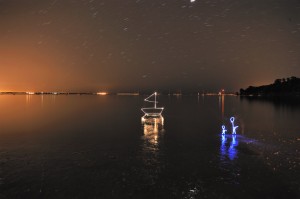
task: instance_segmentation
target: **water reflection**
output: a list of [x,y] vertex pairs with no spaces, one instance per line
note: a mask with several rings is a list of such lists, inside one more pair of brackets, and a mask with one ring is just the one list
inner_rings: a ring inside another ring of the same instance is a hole
[[221,157],[220,155],[221,161],[224,161],[226,157],[227,152],[225,151],[227,151],[226,148],[226,143],[227,139],[225,134],[222,134],[221,140],[220,153]]
[[219,106],[221,110],[221,117],[223,121],[224,117],[224,115],[225,109],[224,111],[225,108],[225,104],[224,106],[225,102],[224,104],[225,98],[225,96],[224,95],[220,95],[219,98]]
[[237,148],[238,144],[238,139],[237,135],[227,135],[223,134],[221,135],[220,156],[220,168],[223,174],[222,175],[222,181],[227,184],[227,183],[232,184],[239,184],[240,169],[234,160],[238,157],[238,152]]
[[260,103],[262,104],[267,103],[273,104],[275,108],[291,108],[292,112],[293,111],[300,108],[300,97],[298,96],[240,96],[240,98],[239,98],[242,102],[246,100],[248,102],[251,104]]
[[232,138],[228,152],[229,158],[230,160],[234,160],[235,159],[237,155],[237,151],[236,147],[238,146],[238,141],[236,137],[236,135],[232,135]]
[[142,141],[142,149],[141,158],[144,165],[143,170],[144,175],[143,176],[145,183],[151,185],[156,184],[159,175],[164,167],[164,156],[162,148],[163,148],[164,125],[164,119],[162,116],[158,117],[147,117],[145,116],[141,118],[141,122],[143,126],[143,136],[141,137]]
[[153,126],[153,131],[157,131],[156,132],[160,129],[157,127],[163,128],[164,122],[164,117],[160,115],[159,117],[143,116],[141,119],[142,124],[144,127],[148,127],[149,128],[149,132],[152,132],[152,128]]
[[164,130],[163,128],[164,124],[164,119],[162,116],[158,117],[151,117],[143,116],[141,119],[141,120],[143,127],[144,133],[143,137],[145,149],[153,151],[157,151],[158,149],[159,143],[159,139],[162,135]]
[[32,95],[26,95],[26,105],[29,105],[30,104],[32,99]]
[[41,106],[43,109],[44,105],[44,95],[41,95]]
[[231,160],[235,160],[233,159],[237,158],[237,151],[236,147],[238,146],[238,142],[237,135],[228,135],[222,134],[221,137],[221,144],[220,149],[221,161],[225,161],[229,159],[228,158]]

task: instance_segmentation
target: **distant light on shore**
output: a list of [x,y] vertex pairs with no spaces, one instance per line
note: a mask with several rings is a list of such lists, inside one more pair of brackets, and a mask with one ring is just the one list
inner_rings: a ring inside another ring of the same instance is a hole
[[36,93],[34,92],[26,92],[26,94],[30,95],[34,95]]
[[97,92],[97,95],[107,95],[109,93],[105,92]]

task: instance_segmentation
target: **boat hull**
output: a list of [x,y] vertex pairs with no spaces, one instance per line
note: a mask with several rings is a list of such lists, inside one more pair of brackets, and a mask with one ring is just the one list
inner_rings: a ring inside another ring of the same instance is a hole
[[157,117],[161,116],[162,113],[164,108],[162,107],[157,107],[155,108],[143,108],[141,109],[144,113],[146,117],[147,116]]

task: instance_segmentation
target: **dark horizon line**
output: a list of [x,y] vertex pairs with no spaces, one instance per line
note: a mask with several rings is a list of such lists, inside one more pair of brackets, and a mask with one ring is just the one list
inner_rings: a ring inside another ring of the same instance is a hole
[[95,94],[103,92],[110,94],[125,93],[135,93],[150,94],[154,92],[157,92],[161,94],[188,94],[192,93],[201,94],[225,92],[225,93],[234,94],[239,92],[237,91],[227,90],[223,88],[217,89],[192,89],[188,88],[184,89],[163,89],[148,88],[144,89],[110,89],[112,90],[106,89],[108,90],[102,89],[97,90],[91,89],[92,90],[87,89],[83,89],[88,91],[81,91],[78,89],[80,91],[64,89],[66,91],[63,91],[63,89],[54,90],[50,91],[42,91],[40,90],[34,91],[34,89],[29,89],[25,91],[15,91],[7,90],[1,91],[0,89],[0,94],[27,94],[31,93],[38,94],[52,94],[56,93],[65,94]]
[[[194,91],[190,92],[183,91],[177,92],[171,92],[161,91],[163,92],[156,91],[152,91],[132,92],[103,92],[105,91],[101,92],[37,92],[19,91],[15,92],[11,91],[3,91],[5,92],[0,92],[0,95],[146,95],[150,94],[154,92],[158,92],[161,95],[170,95],[174,96],[187,95],[217,95],[221,93],[219,92],[198,92]],[[221,94],[225,94],[234,95],[238,92],[224,92]]]

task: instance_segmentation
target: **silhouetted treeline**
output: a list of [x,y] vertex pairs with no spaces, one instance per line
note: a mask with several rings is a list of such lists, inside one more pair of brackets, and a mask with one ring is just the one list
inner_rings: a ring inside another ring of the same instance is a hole
[[246,89],[240,89],[240,95],[252,95],[256,96],[261,95],[265,96],[268,95],[300,95],[300,78],[298,78],[293,76],[289,78],[277,79],[276,79],[273,84],[260,86],[258,87],[250,86]]

